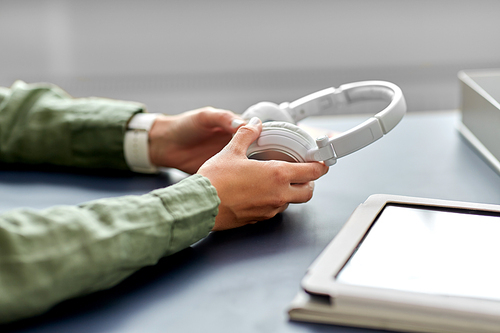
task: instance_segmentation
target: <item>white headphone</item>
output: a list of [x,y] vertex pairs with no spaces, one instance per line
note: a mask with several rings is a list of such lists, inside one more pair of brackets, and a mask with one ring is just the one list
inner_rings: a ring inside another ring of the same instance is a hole
[[[247,120],[257,116],[263,123],[262,133],[258,139],[252,143],[247,152],[249,158],[261,160],[282,160],[292,162],[324,161],[327,166],[335,165],[337,159],[354,152],[376,141],[395,127],[403,117],[406,111],[406,103],[401,90],[398,86],[392,83],[383,81],[365,81],[341,85],[339,88],[328,88],[306,96],[290,103],[284,102],[279,105],[269,102],[262,102],[252,106],[243,113],[242,117]],[[391,102],[388,106],[361,124],[333,138],[326,136],[314,139],[304,130],[295,125],[299,121],[310,116],[334,114],[343,106],[351,103],[373,99]]]

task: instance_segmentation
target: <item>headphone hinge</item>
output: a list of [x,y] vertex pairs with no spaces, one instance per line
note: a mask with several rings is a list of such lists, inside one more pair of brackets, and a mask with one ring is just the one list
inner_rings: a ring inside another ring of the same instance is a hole
[[308,152],[308,160],[323,161],[327,166],[331,166],[335,164],[337,159],[333,146],[329,143],[329,139],[326,135],[316,139],[316,143],[318,147],[317,149],[314,149]]

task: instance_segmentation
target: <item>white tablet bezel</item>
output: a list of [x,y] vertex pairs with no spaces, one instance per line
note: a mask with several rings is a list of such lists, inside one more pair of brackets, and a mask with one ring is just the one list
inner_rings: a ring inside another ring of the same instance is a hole
[[351,325],[360,322],[365,326],[389,329],[420,330],[435,332],[465,332],[469,331],[488,332],[500,331],[500,302],[490,300],[461,297],[436,295],[343,284],[336,282],[335,278],[350,258],[386,205],[393,204],[413,206],[417,208],[428,207],[440,209],[458,209],[496,213],[500,213],[500,206],[493,205],[450,201],[389,195],[375,195],[370,197],[356,209],[340,232],[309,268],[302,282],[303,289],[309,294],[329,297],[330,310],[326,310],[328,318],[328,311],[332,311],[332,320],[323,320]]

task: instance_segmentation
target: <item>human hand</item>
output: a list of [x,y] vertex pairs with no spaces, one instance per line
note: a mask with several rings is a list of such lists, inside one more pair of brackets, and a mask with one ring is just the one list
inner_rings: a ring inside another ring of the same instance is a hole
[[221,150],[230,140],[237,129],[231,126],[232,122],[236,119],[243,123],[240,117],[230,111],[207,107],[172,116],[160,115],[153,124],[149,133],[149,155],[152,164],[157,166],[172,167],[191,174],[195,173],[203,163]]
[[201,166],[197,173],[208,178],[216,189],[221,202],[213,230],[221,230],[230,229],[268,219],[285,210],[290,203],[301,203],[309,201],[312,197],[315,180],[327,173],[328,168],[323,162],[293,163],[281,161],[267,161],[251,160],[246,157],[247,150],[251,143],[257,139],[262,129],[262,124],[258,118],[254,118],[245,126],[241,126],[227,146]]

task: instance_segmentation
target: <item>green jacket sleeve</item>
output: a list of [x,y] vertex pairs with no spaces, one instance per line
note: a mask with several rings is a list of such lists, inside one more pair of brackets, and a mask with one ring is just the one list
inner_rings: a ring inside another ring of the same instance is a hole
[[0,88],[0,163],[50,164],[88,168],[104,168],[127,169],[123,151],[123,140],[127,122],[135,114],[144,111],[144,106],[137,103],[92,97],[88,98],[73,98],[58,87],[48,83],[28,84],[18,80],[9,88]]
[[145,195],[102,199],[76,206],[59,206],[40,211],[16,210],[0,215],[0,324],[42,313],[61,301],[73,297],[86,294],[113,286],[143,266],[155,264],[160,258],[185,248],[207,235],[213,227],[220,202],[215,189],[206,178],[196,174],[166,188],[153,191]]
[[[155,264],[159,259],[189,246],[207,235],[213,227],[219,203],[216,191],[207,178],[195,174],[174,185],[145,195],[103,199],[75,206],[59,206],[40,211],[28,210],[16,210],[0,215],[0,324],[43,313],[63,300],[113,286],[143,266]],[[141,104],[98,98],[73,98],[56,86],[49,84],[28,84],[18,81],[10,88],[0,88],[0,163],[49,164],[80,167],[128,169],[123,154],[123,140],[127,122],[134,114],[145,111]]]

